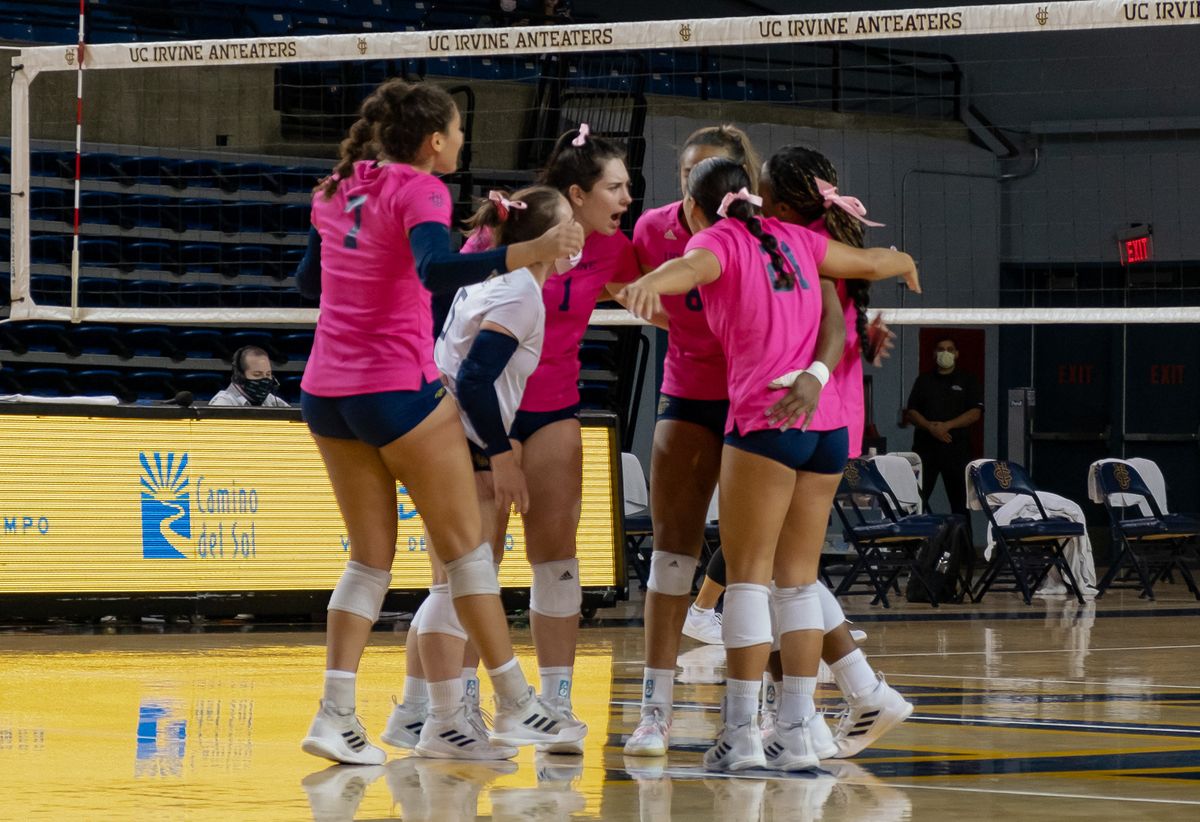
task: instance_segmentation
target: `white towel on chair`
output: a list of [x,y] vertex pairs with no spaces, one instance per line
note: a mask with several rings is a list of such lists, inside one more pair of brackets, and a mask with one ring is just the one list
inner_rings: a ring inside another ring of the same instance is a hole
[[[1086,530],[1086,521],[1082,508],[1073,501],[1053,493],[1038,491],[1037,495],[1048,516],[1068,518],[1085,526],[1084,535],[1068,540],[1064,548],[1064,556],[1078,584],[1085,599],[1093,599],[1097,590],[1095,567],[1091,545]],[[1012,498],[995,511],[996,523],[1006,525],[1019,518],[1040,519],[1041,515],[1034,501],[1024,494]],[[1053,569],[1035,593],[1043,596],[1060,595],[1068,593],[1057,569]],[[990,561],[995,543],[992,526],[989,522],[985,558]]]

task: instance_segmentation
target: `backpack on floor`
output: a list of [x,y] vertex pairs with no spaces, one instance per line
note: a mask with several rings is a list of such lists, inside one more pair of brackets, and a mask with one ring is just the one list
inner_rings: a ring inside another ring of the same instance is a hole
[[[918,562],[930,584],[938,602],[961,602],[968,593],[973,576],[974,552],[966,519],[962,514],[947,515],[936,535],[918,552]],[[928,596],[923,586],[910,575],[905,594],[908,602],[928,602]]]

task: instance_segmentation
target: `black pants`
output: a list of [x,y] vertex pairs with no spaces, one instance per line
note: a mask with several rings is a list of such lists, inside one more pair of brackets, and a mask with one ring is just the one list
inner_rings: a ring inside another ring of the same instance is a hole
[[927,451],[917,451],[923,463],[923,478],[921,496],[927,510],[938,476],[942,477],[951,512],[967,515],[965,471],[970,459],[969,452],[963,449],[937,448]]

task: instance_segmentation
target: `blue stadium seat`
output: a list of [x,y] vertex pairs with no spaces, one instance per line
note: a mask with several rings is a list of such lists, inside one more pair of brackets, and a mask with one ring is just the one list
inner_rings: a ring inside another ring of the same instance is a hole
[[105,307],[121,307],[122,303],[119,281],[113,279],[93,277],[80,277],[79,282],[79,304],[84,306]]
[[200,358],[223,359],[227,361],[233,348],[226,338],[225,332],[212,329],[188,329],[179,333],[176,338],[177,345],[189,358],[196,359]]
[[287,279],[293,277],[300,262],[304,255],[305,247],[301,246],[290,246],[283,249],[280,260],[280,267],[276,276],[280,279]]
[[180,254],[180,264],[186,273],[211,272],[220,272],[221,245],[213,243],[191,243],[183,245]]
[[249,345],[257,346],[267,351],[272,361],[281,364],[286,362],[286,358],[279,352],[274,343],[274,338],[270,332],[261,330],[239,330],[230,332],[227,338],[231,347],[231,351]]
[[212,307],[222,305],[219,298],[223,288],[217,284],[205,282],[185,282],[179,286],[176,292],[178,307]]
[[263,190],[278,195],[286,194],[286,186],[278,177],[279,167],[261,162],[247,162],[236,164],[226,169],[225,176],[237,180],[238,190]]
[[221,163],[215,160],[202,159],[184,160],[165,158],[160,162],[160,174],[162,183],[178,189],[191,188],[214,188],[218,186],[218,180],[221,170]]
[[224,206],[222,202],[214,199],[194,198],[187,198],[179,202],[180,224],[183,230],[193,230],[216,231],[220,225],[221,211]]
[[289,204],[282,207],[278,215],[279,217],[276,234],[307,234],[311,224],[311,206],[307,204]]
[[73,222],[73,195],[69,190],[50,188],[32,188],[30,195],[30,219],[60,222]]
[[332,172],[332,164],[330,167],[296,166],[287,167],[277,173],[277,177],[286,188],[288,192],[308,193],[324,178]]
[[288,362],[306,361],[310,355],[314,337],[314,331],[285,333],[279,340],[280,349],[288,358]]
[[33,275],[30,279],[30,287],[32,296],[35,302],[42,305],[57,306],[63,306],[69,304],[69,279],[61,276],[39,275]]
[[73,373],[71,378],[79,395],[88,396],[115,396],[123,402],[132,402],[136,397],[123,382],[121,372],[111,369],[89,369]]
[[80,325],[71,331],[69,341],[76,346],[80,353],[98,355],[113,355],[127,358],[132,355],[125,345],[120,342],[118,327],[106,325]]
[[84,152],[80,159],[80,178],[85,181],[114,181],[126,186],[131,185],[135,182],[134,178],[124,171],[121,166],[122,159],[121,155],[104,152]]
[[17,353],[23,354],[29,351],[65,353],[76,356],[81,349],[70,341],[66,324],[39,322],[16,322],[5,324],[5,331],[10,344]]
[[35,264],[54,264],[65,265],[69,263],[71,250],[71,238],[66,235],[57,234],[49,235],[44,234],[31,237],[30,246],[31,262]]
[[262,245],[238,245],[230,249],[226,249],[223,258],[223,273],[227,276],[243,276],[247,275],[262,276],[277,276],[278,266],[278,254],[276,249]]
[[227,387],[230,381],[230,377],[228,373],[205,372],[186,372],[176,377],[175,383],[179,390],[190,391],[197,400],[209,401],[213,395]]
[[289,374],[279,377],[280,385],[279,396],[290,403],[295,404],[299,404],[301,397],[301,385],[302,375]]
[[62,368],[44,367],[22,369],[16,376],[21,386],[21,393],[46,397],[71,395],[75,393],[74,387],[69,380],[67,370]]
[[138,401],[152,401],[172,398],[176,394],[176,390],[171,373],[164,370],[143,370],[130,373],[124,382],[137,397]]
[[137,306],[159,308],[177,307],[178,286],[160,280],[140,279],[124,283],[121,295],[122,301],[126,306]]
[[125,247],[121,267],[125,270],[140,270],[177,272],[174,245],[165,241],[151,240],[129,242]]
[[74,152],[51,150],[30,151],[31,177],[59,177],[69,179],[74,179],[75,156]]
[[184,359],[183,353],[173,341],[176,332],[166,326],[151,326],[127,329],[122,334],[121,340],[135,356],[163,356],[178,360]]
[[221,231],[228,234],[245,233],[267,233],[270,213],[279,207],[271,203],[259,201],[248,201],[250,202],[223,203],[219,212],[219,222]]
[[89,191],[80,193],[80,212],[81,222],[87,224],[120,225],[122,216],[121,198],[118,194],[111,192],[93,192]]
[[275,308],[280,307],[278,295],[281,290],[270,286],[262,285],[238,285],[233,287],[231,296],[236,306],[247,308]]
[[86,237],[79,240],[80,261],[81,266],[102,267],[116,267],[121,263],[122,257],[121,243],[117,240],[112,238],[102,238]]
[[164,228],[177,231],[182,231],[182,217],[180,213],[178,200],[160,195],[133,195],[122,199],[120,219],[122,227],[128,230],[139,227],[148,228]]
[[135,156],[121,159],[116,164],[125,178],[129,180],[129,184],[157,185],[161,183],[161,170],[163,158],[152,156]]

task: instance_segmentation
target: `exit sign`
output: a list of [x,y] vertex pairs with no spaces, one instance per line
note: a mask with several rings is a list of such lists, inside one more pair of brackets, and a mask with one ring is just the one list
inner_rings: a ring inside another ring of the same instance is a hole
[[1150,225],[1139,225],[1118,233],[1118,245],[1121,264],[1127,266],[1151,261],[1153,257],[1152,229]]

